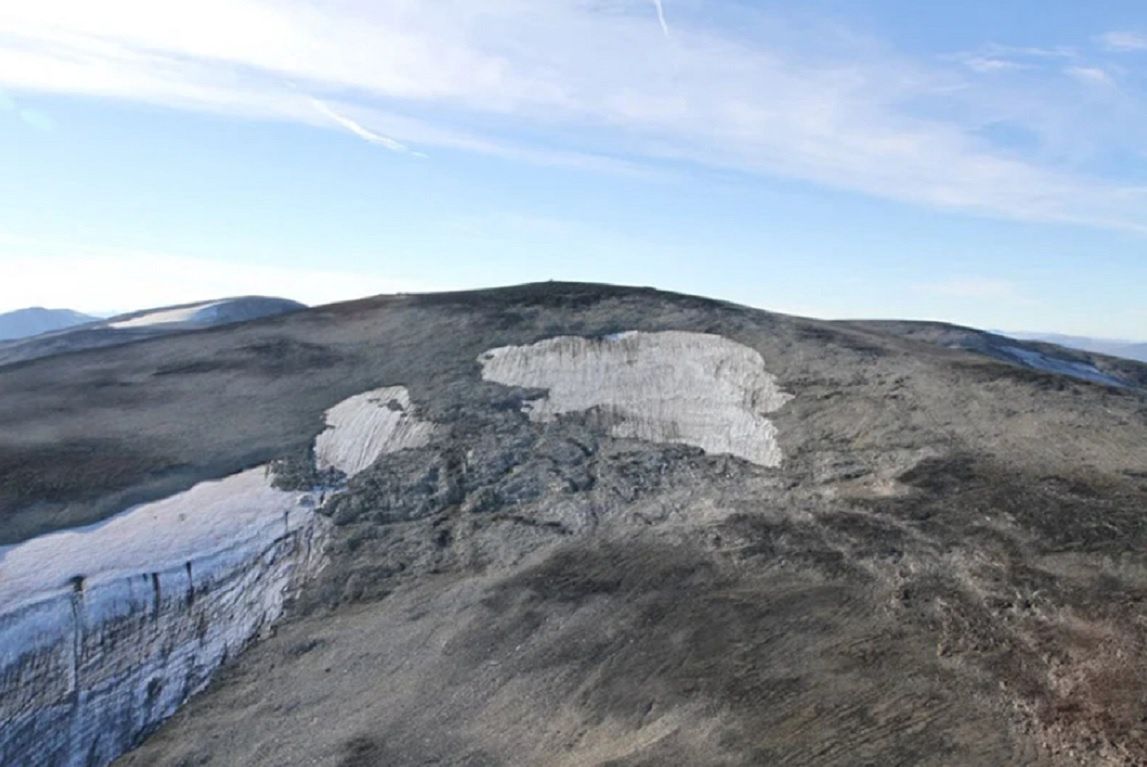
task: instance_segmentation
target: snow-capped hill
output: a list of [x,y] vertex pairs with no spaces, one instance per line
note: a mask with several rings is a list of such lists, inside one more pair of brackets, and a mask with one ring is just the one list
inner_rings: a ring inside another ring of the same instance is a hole
[[121,329],[150,328],[175,325],[193,327],[206,327],[250,320],[280,314],[305,308],[303,304],[287,299],[257,296],[247,296],[139,311],[110,318],[106,326],[110,328]]
[[31,307],[0,314],[0,340],[10,340],[23,338],[96,321],[98,318],[67,309],[49,309],[41,307]]
[[1057,334],[1022,332],[1007,332],[1002,334],[1016,339],[1048,343],[1089,352],[1124,358],[1147,363],[1147,343],[1115,339],[1095,338]]
[[1043,374],[1050,374],[1117,388],[1147,389],[1147,369],[1132,358],[1115,356],[1038,340],[1026,340],[993,332],[943,323],[922,321],[863,321],[852,323],[856,326],[893,334],[951,349],[960,349]]
[[259,296],[245,296],[149,309],[115,316],[105,320],[87,321],[83,324],[0,343],[0,366],[63,353],[122,344],[172,333],[208,328],[280,315],[306,308],[303,304],[288,299]]

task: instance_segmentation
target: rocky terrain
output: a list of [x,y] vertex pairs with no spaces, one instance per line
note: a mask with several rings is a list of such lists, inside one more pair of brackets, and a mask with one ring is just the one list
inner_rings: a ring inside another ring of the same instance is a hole
[[[100,716],[125,720],[121,765],[634,765],[1139,764],[1147,760],[1147,629],[1141,615],[1147,592],[1147,373],[1141,365],[1069,358],[1114,379],[1066,375],[1053,365],[991,354],[884,324],[819,322],[646,289],[549,283],[478,292],[377,298],[10,366],[0,376],[0,570],[60,532],[168,503],[260,466],[272,493],[311,498],[322,539],[304,579],[275,586],[283,615],[249,634],[212,679],[181,689],[161,663],[143,674],[107,635],[93,635],[90,657],[119,657],[115,679],[156,680],[178,700],[151,719],[137,716],[138,699],[114,697]],[[17,660],[0,678],[3,706],[36,667]],[[42,764],[103,764],[106,755],[73,752],[36,755]],[[236,611],[216,610],[207,621],[234,622]],[[1052,347],[1036,350],[1056,362],[1063,353]],[[172,717],[154,725],[205,683]],[[0,738],[15,741],[10,717]]]
[[1105,355],[1125,358],[1142,362],[1147,362],[1147,343],[1124,340],[1097,338],[1047,333],[1014,332],[1006,334],[1014,338],[1031,341],[1038,341],[1056,345]]
[[962,349],[1037,371],[1117,387],[1147,388],[1147,367],[1139,361],[1134,353],[1090,350],[1051,343],[1036,339],[1023,340],[986,331],[943,323],[911,321],[866,321],[853,324],[859,327],[902,336],[954,349]]

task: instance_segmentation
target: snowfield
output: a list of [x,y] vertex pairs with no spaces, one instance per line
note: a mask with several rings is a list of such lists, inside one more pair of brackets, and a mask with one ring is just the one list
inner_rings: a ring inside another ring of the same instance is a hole
[[107,326],[114,328],[125,329],[147,327],[164,324],[181,323],[193,324],[209,322],[212,318],[212,311],[227,301],[211,301],[184,307],[147,313],[139,316],[111,323]]
[[535,421],[548,421],[563,413],[599,409],[614,437],[693,445],[713,454],[729,454],[763,466],[778,467],[783,459],[774,424],[763,416],[782,407],[792,396],[781,391],[757,351],[720,336],[676,331],[648,333],[634,331],[609,335],[600,340],[569,336],[551,338],[531,345],[503,347],[490,350],[479,356],[483,379],[512,386],[547,389],[547,396],[527,404],[528,416]]
[[1088,363],[1055,358],[1037,351],[1011,346],[1005,346],[1002,350],[1024,365],[1045,372],[1072,377],[1096,383],[1123,388],[1127,386],[1126,382],[1105,373]]
[[327,411],[328,428],[315,439],[316,466],[320,469],[335,468],[350,476],[364,470],[382,455],[406,448],[421,447],[428,443],[434,431],[434,425],[420,420],[413,415],[411,399],[405,387],[395,386],[381,388],[351,397]]

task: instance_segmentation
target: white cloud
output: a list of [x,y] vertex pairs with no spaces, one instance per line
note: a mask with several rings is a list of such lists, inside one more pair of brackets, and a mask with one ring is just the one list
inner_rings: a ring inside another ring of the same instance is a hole
[[671,39],[671,33],[667,22],[663,5],[663,0],[652,0],[654,6],[656,11],[658,21],[665,39]]
[[55,129],[55,121],[47,114],[37,109],[21,107],[14,98],[0,90],[0,113],[9,113],[25,125],[39,131],[49,132]]
[[1108,72],[1101,68],[1090,66],[1076,66],[1066,68],[1064,72],[1074,79],[1082,83],[1089,85],[1108,87],[1113,85],[1114,82]]
[[[203,0],[194,4],[130,0],[39,0],[0,6],[0,88],[141,100],[181,108],[342,128],[398,152],[405,146],[461,148],[530,160],[611,169],[684,161],[725,169],[798,179],[886,198],[1026,220],[1070,222],[1143,231],[1147,226],[1147,192],[1042,159],[996,150],[974,130],[986,121],[973,104],[967,114],[924,112],[920,103],[947,102],[944,94],[972,89],[960,67],[936,71],[931,63],[907,61],[871,44],[842,38],[830,54],[803,57],[793,39],[775,40],[766,22],[750,14],[735,37],[681,11],[674,13],[673,46],[649,56],[649,0],[547,0],[439,0],[433,3],[410,0]],[[1071,58],[1071,50],[994,48],[980,66],[999,69],[1007,60]],[[996,98],[1001,103],[1026,99],[1030,89],[1020,85]],[[1060,125],[1074,125],[1063,115],[1049,116]]]
[[980,73],[988,73],[1019,69],[1025,68],[1026,66],[1015,61],[997,57],[972,55],[962,59],[965,66],[974,71]]
[[20,238],[0,237],[0,269],[6,277],[0,283],[0,312],[35,305],[68,308],[96,313],[117,312],[231,296],[253,294],[280,296],[315,305],[385,293],[447,289],[451,286],[388,278],[385,274],[208,259],[173,254],[36,242]]
[[1100,36],[1100,42],[1111,51],[1126,52],[1147,51],[1147,33],[1143,33],[1124,31],[1113,31]]
[[411,150],[403,144],[391,138],[366,128],[357,122],[333,110],[325,103],[317,99],[311,99],[312,103],[319,112],[357,136],[368,142],[380,145],[392,151],[403,153],[410,153],[420,157],[425,157],[425,155]]

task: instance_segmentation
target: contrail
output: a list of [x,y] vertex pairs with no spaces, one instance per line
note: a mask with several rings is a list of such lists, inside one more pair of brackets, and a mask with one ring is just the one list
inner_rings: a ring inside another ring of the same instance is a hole
[[370,130],[352,119],[333,110],[325,103],[318,99],[312,98],[311,103],[318,111],[329,118],[334,122],[352,133],[368,142],[380,145],[394,152],[411,154],[420,157],[426,156],[391,138]]
[[669,27],[667,23],[662,2],[662,0],[652,0],[653,4],[656,9],[659,23],[666,39],[670,39],[671,35]]

